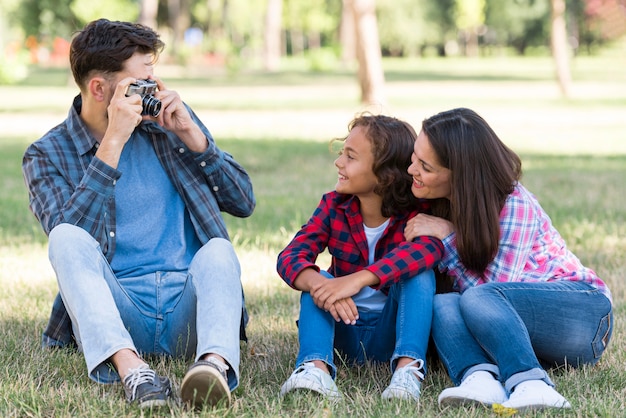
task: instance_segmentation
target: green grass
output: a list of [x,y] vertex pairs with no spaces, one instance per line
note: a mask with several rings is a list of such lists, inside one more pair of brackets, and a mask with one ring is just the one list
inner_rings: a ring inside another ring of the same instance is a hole
[[[291,69],[277,75],[243,74],[235,78],[220,75],[183,79],[184,69],[164,68],[165,80],[196,108],[222,148],[233,154],[250,172],[259,205],[250,219],[225,218],[242,263],[244,286],[251,318],[248,330],[250,341],[242,346],[241,384],[231,408],[204,411],[198,416],[289,416],[338,417],[361,416],[489,417],[495,414],[481,408],[438,409],[437,394],[451,384],[440,364],[431,359],[420,405],[380,401],[380,394],[391,376],[386,367],[339,368],[338,385],[348,398],[336,405],[311,396],[278,398],[279,388],[292,370],[297,350],[296,318],[298,310],[298,294],[286,286],[275,273],[276,256],[303,222],[307,220],[323,193],[334,186],[336,173],[326,141],[344,134],[350,118],[360,110],[355,83],[348,72],[312,74]],[[574,409],[569,413],[549,412],[527,416],[625,417],[623,400],[626,395],[626,342],[624,338],[626,313],[626,198],[623,185],[626,178],[626,94],[624,74],[612,60],[580,61],[576,96],[568,100],[560,98],[550,80],[550,63],[537,57],[528,61],[495,59],[484,61],[444,61],[432,59],[406,63],[386,61],[389,104],[381,109],[403,117],[418,127],[422,118],[460,103],[478,109],[493,124],[500,136],[522,155],[525,170],[523,182],[536,195],[573,251],[606,280],[614,294],[616,320],[612,343],[597,367],[549,372]],[[182,408],[142,412],[125,404],[121,387],[96,385],[87,379],[83,357],[72,350],[42,351],[38,343],[57,285],[47,260],[45,236],[27,208],[27,196],[20,170],[22,152],[28,144],[64,118],[75,88],[67,87],[63,70],[38,70],[26,85],[0,88],[0,241],[0,416],[16,417],[133,416],[193,416]],[[153,359],[155,367],[179,385],[188,365],[182,360]]]

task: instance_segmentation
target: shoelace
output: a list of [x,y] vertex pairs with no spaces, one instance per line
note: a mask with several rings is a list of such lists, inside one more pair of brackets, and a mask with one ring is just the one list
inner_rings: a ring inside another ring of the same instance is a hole
[[424,363],[422,359],[417,359],[403,367],[407,369],[407,372],[410,372],[419,378],[420,382],[424,380],[424,375],[422,371]]
[[124,386],[131,389],[132,393],[130,399],[135,399],[135,397],[138,386],[144,383],[152,383],[156,375],[155,371],[151,369],[146,365],[143,365],[133,369],[129,369],[127,376],[124,379]]

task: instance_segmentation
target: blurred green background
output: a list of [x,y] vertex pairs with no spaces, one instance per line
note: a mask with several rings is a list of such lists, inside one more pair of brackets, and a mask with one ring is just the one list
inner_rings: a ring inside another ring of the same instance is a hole
[[[440,410],[435,397],[451,383],[442,367],[432,363],[420,405],[381,403],[379,395],[390,377],[388,368],[342,369],[338,385],[351,395],[345,404],[331,405],[309,398],[282,401],[276,394],[291,371],[297,348],[298,293],[287,287],[275,273],[276,256],[311,214],[323,193],[336,184],[336,170],[327,143],[332,138],[345,135],[352,116],[365,110],[397,116],[419,128],[422,119],[451,107],[468,106],[482,115],[508,145],[523,157],[524,184],[536,195],[571,248],[585,264],[596,270],[613,291],[616,324],[611,345],[598,367],[552,373],[561,392],[572,402],[575,416],[626,416],[626,338],[626,194],[626,9],[624,0],[117,0],[0,0],[0,185],[0,364],[0,416],[138,416],[138,411],[124,404],[119,388],[89,384],[79,352],[41,351],[38,342],[58,286],[47,258],[47,240],[30,211],[21,171],[21,157],[26,147],[64,119],[77,90],[68,67],[68,47],[73,33],[89,21],[101,17],[142,22],[158,30],[167,46],[154,72],[193,108],[212,133],[221,148],[234,155],[250,173],[258,203],[254,214],[248,219],[225,217],[242,266],[242,280],[251,315],[248,344],[242,348],[242,383],[231,410],[203,411],[199,416],[429,416],[472,417],[495,416],[491,411],[475,408]],[[178,384],[188,365],[181,360],[156,364]],[[197,416],[177,408],[145,416]],[[528,416],[562,416],[561,412],[545,412]],[[363,86],[374,79],[374,95]],[[325,253],[318,262],[325,269],[328,260]]]
[[85,0],[0,0],[0,47],[5,51],[0,61],[0,84],[16,83],[28,78],[28,65],[65,66],[72,34],[91,20],[103,17],[115,20],[137,21],[158,30],[168,46],[164,58],[168,64],[201,64],[202,68],[221,69],[231,73],[262,69],[270,71],[284,69],[283,57],[299,57],[311,71],[323,71],[341,68],[351,71],[357,59],[359,17],[372,16],[378,24],[370,32],[377,31],[375,39],[364,38],[366,43],[376,43],[382,56],[406,58],[437,56],[443,57],[516,56],[543,56],[552,54],[551,42],[560,42],[571,56],[593,56],[610,47],[623,46],[623,36],[626,31],[626,9],[623,0],[108,0],[104,3]]

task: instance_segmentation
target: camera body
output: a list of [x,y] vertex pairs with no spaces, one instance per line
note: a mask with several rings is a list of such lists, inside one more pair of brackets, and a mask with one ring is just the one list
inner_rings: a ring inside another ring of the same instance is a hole
[[134,94],[139,94],[142,98],[142,107],[143,105],[142,115],[149,115],[153,117],[157,117],[161,110],[161,101],[154,96],[154,94],[157,90],[157,85],[154,80],[146,79],[138,79],[135,83],[131,83],[128,87],[125,95],[128,97]]

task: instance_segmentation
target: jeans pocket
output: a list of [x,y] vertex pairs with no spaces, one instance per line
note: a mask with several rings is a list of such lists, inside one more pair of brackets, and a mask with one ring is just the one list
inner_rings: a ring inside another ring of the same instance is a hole
[[594,359],[599,359],[602,355],[609,343],[612,334],[613,324],[613,315],[612,310],[606,315],[602,318],[599,324],[596,334],[592,343],[592,347],[594,354]]

